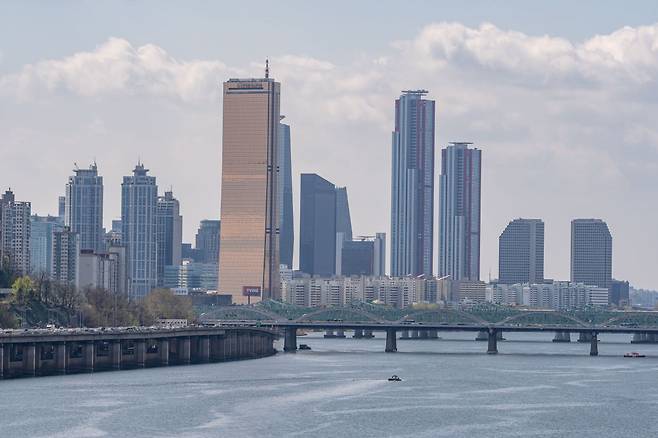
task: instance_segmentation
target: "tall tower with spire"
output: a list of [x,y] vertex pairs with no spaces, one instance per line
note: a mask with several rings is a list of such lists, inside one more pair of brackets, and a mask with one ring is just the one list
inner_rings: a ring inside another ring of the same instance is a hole
[[230,79],[223,84],[223,132],[221,206],[221,224],[219,271],[219,293],[231,296],[233,302],[239,304],[280,297],[279,272],[279,236],[280,218],[278,213],[280,201],[279,168],[280,84],[269,77],[269,61],[265,63],[265,78],[243,79]]

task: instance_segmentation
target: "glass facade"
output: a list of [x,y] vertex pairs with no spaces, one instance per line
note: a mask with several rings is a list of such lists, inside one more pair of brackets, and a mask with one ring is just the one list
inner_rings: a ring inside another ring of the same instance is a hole
[[92,250],[98,253],[105,251],[103,225],[103,178],[98,176],[97,167],[95,163],[87,169],[74,169],[75,175],[70,177],[66,186],[65,211],[65,226],[69,226],[72,232],[78,233],[81,250]]
[[520,219],[513,220],[509,223],[499,238],[499,282],[504,284],[527,283],[542,283],[544,279],[544,223],[539,219]]
[[336,272],[337,222],[336,206],[337,192],[334,184],[315,174],[301,174],[300,214],[300,241],[299,266],[301,271],[311,275],[330,276]]
[[604,288],[610,288],[612,281],[612,236],[606,223],[600,219],[576,219],[571,222],[571,281]]
[[259,79],[231,79],[223,84],[223,139],[222,162],[221,213],[222,230],[220,240],[219,293],[231,295],[233,302],[238,304],[279,297],[279,197],[278,182],[278,134],[280,115],[280,84],[269,78]]

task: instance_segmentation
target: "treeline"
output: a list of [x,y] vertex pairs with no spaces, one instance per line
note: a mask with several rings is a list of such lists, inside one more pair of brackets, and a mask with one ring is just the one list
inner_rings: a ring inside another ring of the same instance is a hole
[[47,275],[42,275],[35,277],[23,276],[15,279],[11,285],[11,293],[8,299],[0,305],[0,328],[16,328],[21,325],[31,327],[43,327],[49,324],[66,327],[93,327],[151,325],[158,319],[167,319],[172,318],[194,320],[195,316],[191,301],[188,297],[177,296],[167,289],[158,289],[153,291],[143,300],[130,300],[125,295],[112,293],[104,289],[92,288],[78,289],[71,284],[52,281]]

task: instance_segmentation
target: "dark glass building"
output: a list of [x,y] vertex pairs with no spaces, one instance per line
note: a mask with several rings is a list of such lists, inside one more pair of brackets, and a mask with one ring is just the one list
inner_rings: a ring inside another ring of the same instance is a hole
[[609,288],[612,281],[612,237],[606,223],[600,219],[576,219],[571,222],[571,281],[604,288]]
[[513,220],[509,223],[499,238],[499,282],[503,284],[530,283],[542,283],[544,279],[544,223],[539,219],[520,219]]
[[301,271],[311,275],[330,276],[335,273],[336,261],[336,190],[335,185],[316,174],[301,174],[300,216],[300,253],[299,266]]
[[291,162],[291,146],[290,125],[279,123],[279,169],[280,205],[280,263],[292,268],[294,247],[294,230],[293,207],[292,179]]
[[375,246],[374,240],[358,240],[356,241],[344,241],[342,248],[342,264],[341,275],[346,276],[358,275],[367,276],[373,275]]
[[220,232],[221,228],[221,224],[220,220],[202,220],[196,235],[195,240],[196,251],[195,255],[195,261],[208,264],[217,264],[219,259]]

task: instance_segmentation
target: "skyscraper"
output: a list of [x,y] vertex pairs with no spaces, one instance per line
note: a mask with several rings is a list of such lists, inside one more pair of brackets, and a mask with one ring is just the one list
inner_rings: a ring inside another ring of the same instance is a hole
[[342,239],[345,241],[352,241],[353,237],[352,232],[351,218],[347,191],[347,187],[339,187],[335,189],[336,191],[336,233],[342,233]]
[[571,281],[604,288],[610,288],[612,280],[612,237],[606,223],[600,219],[574,219],[571,223]]
[[280,202],[279,208],[280,226],[280,263],[292,268],[294,248],[294,230],[293,207],[292,181],[291,158],[291,147],[290,126],[282,123],[279,126],[279,180]]
[[300,217],[300,241],[299,264],[300,270],[308,274],[322,276],[332,276],[336,271],[336,262],[337,216],[336,212],[337,200],[337,191],[334,184],[315,174],[301,174]]
[[223,132],[221,210],[222,230],[220,240],[219,293],[231,295],[234,304],[279,297],[279,219],[278,168],[278,132],[280,116],[280,84],[269,77],[268,69],[264,79],[231,79],[223,84]]
[[52,279],[58,282],[64,283],[68,283],[75,286],[79,286],[79,277],[80,241],[79,234],[71,231],[69,227],[66,227],[53,233],[52,265]]
[[103,178],[98,174],[95,162],[86,169],[74,169],[75,176],[70,176],[66,188],[65,211],[65,226],[70,227],[71,231],[79,234],[80,249],[104,252],[103,209]]
[[499,238],[499,282],[505,284],[528,283],[542,283],[544,279],[544,222],[539,219],[515,219],[509,223]]
[[386,271],[386,233],[376,233],[374,244],[374,255],[373,276],[384,276]]
[[156,177],[146,175],[149,171],[139,162],[133,170],[133,176],[123,176],[121,209],[122,243],[126,248],[128,295],[133,298],[143,298],[156,286],[157,282],[157,192]]
[[433,225],[435,122],[435,101],[422,98],[428,93],[424,89],[413,91],[403,91],[401,97],[395,101],[395,129],[392,134],[392,193],[391,216],[391,275],[395,276],[432,274],[433,264]]
[[53,238],[54,232],[63,230],[63,227],[59,217],[31,215],[31,222],[30,245],[30,270],[32,274],[38,275],[44,273],[50,277],[52,270],[53,246]]
[[157,209],[156,207],[158,241],[157,246],[158,264],[157,268],[158,272],[158,285],[163,286],[165,266],[173,265],[177,266],[181,264],[182,260],[182,219],[179,202],[173,195],[173,191],[166,191],[164,196],[157,197]]
[[209,264],[217,264],[219,259],[219,251],[221,227],[221,222],[218,220],[202,220],[201,222],[195,238],[195,246],[199,256],[197,262]]
[[31,225],[30,219],[31,213],[31,202],[16,201],[13,193],[10,188],[0,199],[0,263],[4,266],[8,266],[11,270],[20,275],[27,275],[30,269],[30,247]]
[[480,277],[480,216],[481,194],[481,151],[476,148],[470,148],[471,143],[460,142],[451,144],[442,150],[442,159],[440,181],[439,232],[439,277],[450,275],[452,281],[468,280],[478,281]]

